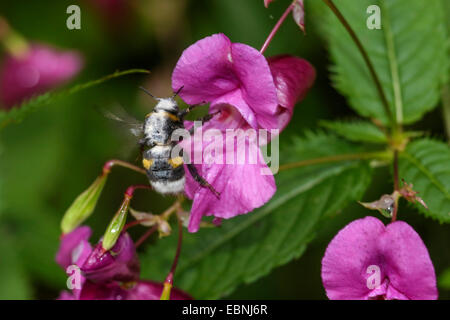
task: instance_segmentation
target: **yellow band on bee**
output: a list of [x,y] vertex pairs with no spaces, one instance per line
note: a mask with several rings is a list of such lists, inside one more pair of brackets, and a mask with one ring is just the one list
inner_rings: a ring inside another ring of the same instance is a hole
[[145,159],[145,157],[142,161],[143,166],[147,171],[150,168],[153,163],[153,160]]
[[[181,120],[175,115],[169,112],[163,111],[159,111],[159,113],[161,113],[166,117],[170,118],[172,121],[176,121],[177,122]],[[151,112],[149,113],[145,116],[147,118],[153,114],[153,112]]]
[[178,157],[172,158],[168,160],[168,163],[174,168],[176,168],[183,164],[183,158],[179,156]]
[[170,119],[174,121],[178,121],[180,120],[177,116],[173,114],[168,112],[164,112],[165,116],[169,117]]

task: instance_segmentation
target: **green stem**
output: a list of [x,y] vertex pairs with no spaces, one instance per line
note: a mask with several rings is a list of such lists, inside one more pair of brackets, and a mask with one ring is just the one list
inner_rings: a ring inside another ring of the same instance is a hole
[[280,166],[279,171],[301,167],[311,165],[326,163],[336,162],[350,160],[358,160],[373,159],[382,158],[384,159],[388,157],[387,152],[366,152],[368,153],[347,154],[337,155],[305,160],[297,162],[285,164]]
[[395,123],[388,101],[384,92],[380,81],[373,65],[367,53],[359,39],[354,31],[350,25],[340,11],[335,5],[332,0],[323,0],[328,7],[329,7],[339,20],[347,31],[355,43],[359,50],[367,66],[375,84],[385,110],[387,116],[393,127]]

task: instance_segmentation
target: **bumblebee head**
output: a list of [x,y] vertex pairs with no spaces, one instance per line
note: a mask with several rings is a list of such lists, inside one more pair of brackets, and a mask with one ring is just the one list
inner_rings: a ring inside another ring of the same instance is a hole
[[178,112],[179,108],[177,103],[174,99],[181,91],[183,88],[183,86],[176,91],[172,97],[166,98],[157,98],[152,95],[149,91],[142,87],[139,87],[139,89],[143,90],[143,91],[154,99],[158,101],[157,105],[154,107],[155,111],[164,111],[173,113],[174,112]]

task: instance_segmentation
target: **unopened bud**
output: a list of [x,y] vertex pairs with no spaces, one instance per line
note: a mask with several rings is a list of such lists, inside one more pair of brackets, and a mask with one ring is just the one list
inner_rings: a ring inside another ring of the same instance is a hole
[[115,244],[120,235],[123,228],[126,220],[130,202],[131,196],[126,194],[124,199],[119,209],[110,223],[104,235],[102,245],[103,249],[106,251],[110,250]]
[[77,227],[91,215],[95,208],[106,181],[107,179],[107,175],[103,174],[94,181],[91,186],[78,196],[67,210],[65,213],[61,222],[61,227],[63,234],[67,234],[73,230]]

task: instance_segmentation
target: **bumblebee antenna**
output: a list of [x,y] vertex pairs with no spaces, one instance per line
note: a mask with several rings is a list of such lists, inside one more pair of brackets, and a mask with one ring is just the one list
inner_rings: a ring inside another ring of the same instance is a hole
[[184,85],[182,86],[176,91],[172,97],[172,99],[176,97],[182,90],[184,87]]
[[146,89],[141,86],[138,88],[140,89],[146,93],[148,95],[154,99],[158,101],[161,99],[154,96]]

